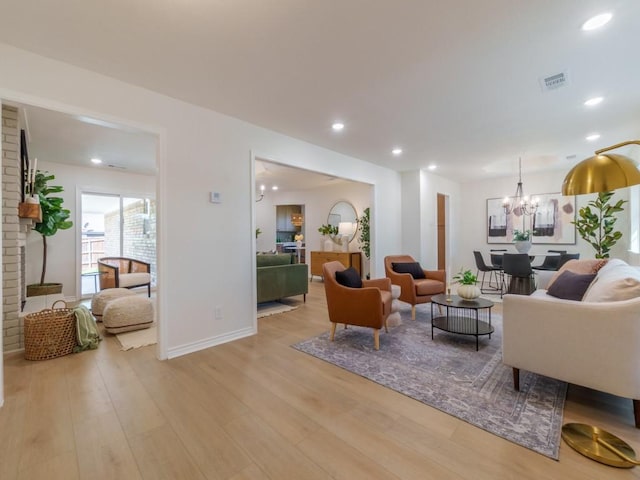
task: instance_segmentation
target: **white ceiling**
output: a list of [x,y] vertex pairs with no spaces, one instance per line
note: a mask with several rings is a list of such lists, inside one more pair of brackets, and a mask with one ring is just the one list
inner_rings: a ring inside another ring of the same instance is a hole
[[[636,51],[640,41],[640,3],[636,0],[322,0],[233,0],[112,0],[108,2],[0,0],[0,41],[179,98],[359,158],[402,171],[437,164],[439,174],[460,180],[516,173],[518,156],[523,158],[523,171],[566,169],[598,148],[640,136],[640,67]],[[538,79],[563,71],[569,72],[569,86],[543,94]],[[614,19],[600,31],[581,32],[580,26],[590,15],[611,10]],[[594,94],[606,97],[600,106],[589,109],[582,103]],[[347,125],[339,135],[331,131],[330,124],[339,119]],[[405,153],[397,159],[389,153],[394,146],[401,146]],[[603,136],[591,145],[585,136],[596,131]]]

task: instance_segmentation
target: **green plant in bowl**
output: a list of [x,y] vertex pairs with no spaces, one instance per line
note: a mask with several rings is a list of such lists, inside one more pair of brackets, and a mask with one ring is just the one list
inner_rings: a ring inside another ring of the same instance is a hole
[[453,278],[454,282],[463,285],[476,285],[478,282],[477,275],[473,274],[471,270],[465,270],[461,269]]

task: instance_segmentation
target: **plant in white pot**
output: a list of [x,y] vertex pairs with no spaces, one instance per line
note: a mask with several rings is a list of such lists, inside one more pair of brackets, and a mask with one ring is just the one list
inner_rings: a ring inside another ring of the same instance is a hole
[[453,277],[454,282],[459,284],[457,291],[458,296],[465,300],[473,300],[479,297],[481,293],[480,288],[476,286],[478,282],[477,275],[473,274],[471,270],[465,270],[461,269],[460,272]]
[[528,253],[531,248],[531,237],[532,233],[531,230],[526,230],[522,231],[515,229],[513,233],[513,242],[516,249],[520,253]]

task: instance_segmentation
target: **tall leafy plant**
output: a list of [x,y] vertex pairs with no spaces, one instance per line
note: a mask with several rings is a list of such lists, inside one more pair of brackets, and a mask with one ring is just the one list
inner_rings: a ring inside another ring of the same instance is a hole
[[623,200],[618,200],[615,204],[611,204],[610,201],[615,192],[600,192],[596,200],[589,201],[587,206],[580,208],[578,212],[579,219],[572,223],[576,225],[577,230],[581,237],[596,249],[595,259],[609,258],[610,250],[622,236],[621,231],[613,230],[617,219],[616,214],[624,210],[621,206],[627,201]]
[[44,284],[45,280],[47,259],[47,238],[56,234],[58,230],[65,230],[73,227],[73,222],[69,220],[70,215],[70,211],[62,207],[63,199],[52,195],[63,191],[63,187],[48,185],[48,182],[55,179],[55,176],[46,172],[42,172],[38,170],[35,175],[34,186],[34,193],[38,194],[42,215],[42,221],[34,226],[34,230],[38,232],[42,235],[43,243],[43,258],[40,285]]
[[359,239],[361,243],[363,252],[366,258],[370,258],[370,208],[368,207],[364,209],[363,214],[358,220],[360,227],[360,234]]

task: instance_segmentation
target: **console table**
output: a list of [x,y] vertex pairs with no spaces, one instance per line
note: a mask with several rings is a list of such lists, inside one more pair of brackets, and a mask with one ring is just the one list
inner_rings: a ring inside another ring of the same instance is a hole
[[362,276],[361,259],[361,252],[341,252],[319,251],[310,251],[311,258],[310,269],[310,281],[312,281],[314,275],[322,277],[323,273],[322,267],[325,262],[338,261],[343,264],[346,268],[353,267]]

